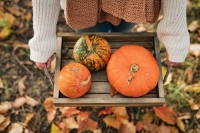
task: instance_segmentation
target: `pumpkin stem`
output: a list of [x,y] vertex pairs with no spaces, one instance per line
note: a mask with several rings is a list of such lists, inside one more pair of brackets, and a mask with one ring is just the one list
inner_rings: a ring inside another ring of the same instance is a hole
[[128,84],[129,85],[131,81],[135,76],[135,73],[133,72],[137,72],[139,69],[138,65],[134,64],[133,63],[130,67],[130,72],[132,75],[132,77],[131,77],[127,80]]
[[82,82],[81,83],[82,86],[84,86],[88,84],[91,78],[91,75],[89,75],[87,80],[85,80]]

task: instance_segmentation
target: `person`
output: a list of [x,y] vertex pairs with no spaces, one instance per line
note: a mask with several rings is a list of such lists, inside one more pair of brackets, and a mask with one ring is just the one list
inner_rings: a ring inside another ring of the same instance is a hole
[[[108,21],[101,20],[101,22],[97,21],[96,12],[98,16],[99,10],[103,13],[96,4],[92,3],[96,0],[88,0],[84,1],[85,3],[80,3],[87,5],[82,7],[80,6],[74,7],[75,2],[83,2],[83,1],[71,0],[32,0],[33,8],[33,24],[34,36],[29,40],[30,52],[30,59],[35,62],[39,69],[44,69],[45,67],[49,67],[53,55],[57,49],[56,28],[57,23],[60,10],[60,6],[64,9],[65,17],[69,25],[74,28],[76,32],[130,32],[135,24],[134,22],[127,21],[123,19],[119,21],[115,15],[119,15],[114,12],[118,11],[118,8],[122,10],[120,6],[117,8],[110,8],[112,6],[104,2],[131,2],[133,1],[138,3],[138,1],[132,0],[117,0],[101,0],[104,4],[105,8],[108,12],[106,20],[112,18],[113,24]],[[159,41],[163,43],[166,48],[167,52],[167,57],[168,65],[172,66],[176,64],[184,62],[189,50],[190,40],[189,34],[187,29],[186,10],[187,0],[161,0],[161,8],[163,12],[163,17],[158,23],[157,30],[157,34]],[[94,15],[87,15],[89,14],[80,15],[83,11],[89,10],[93,10]],[[86,25],[86,22],[84,28],[82,23],[84,19],[91,25]],[[143,9],[139,7],[137,10],[141,14],[143,13]],[[126,12],[129,16],[129,17],[136,12]],[[143,19],[140,16],[136,19]],[[70,12],[75,13],[71,15]],[[114,15],[110,16],[112,12]],[[122,12],[118,14],[123,15]],[[95,1],[98,2],[98,0]]]

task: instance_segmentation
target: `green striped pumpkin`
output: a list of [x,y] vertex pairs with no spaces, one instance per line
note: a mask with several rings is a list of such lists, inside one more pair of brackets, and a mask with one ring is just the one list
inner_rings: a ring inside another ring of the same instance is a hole
[[81,37],[80,37],[75,44],[73,50],[73,57],[75,61],[75,62],[80,63],[87,67],[90,71],[97,71],[101,70],[105,67],[109,60],[111,55],[111,49],[109,44],[105,39],[98,35],[86,35]]

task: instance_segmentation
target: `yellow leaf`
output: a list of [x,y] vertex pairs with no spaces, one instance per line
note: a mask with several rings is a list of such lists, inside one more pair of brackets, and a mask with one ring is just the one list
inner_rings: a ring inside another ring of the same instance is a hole
[[[171,82],[172,78],[172,74],[170,72],[165,83],[163,84],[166,85],[167,85]],[[167,70],[163,65],[162,68],[162,77],[164,80],[165,73],[166,75]]]
[[10,116],[7,116],[5,120],[4,118],[4,120],[0,125],[0,131],[3,131],[10,123]]
[[13,25],[16,19],[13,15],[9,13],[5,13],[3,17],[4,17],[4,19],[8,21],[11,25]]
[[4,39],[8,36],[10,35],[11,31],[11,29],[7,26],[3,28],[0,32],[0,39]]
[[28,12],[25,17],[27,21],[30,21],[32,18],[32,14],[29,12]]
[[176,120],[177,125],[183,133],[184,131],[185,133],[185,127],[183,122],[179,119]]
[[56,126],[53,122],[51,125],[51,132],[49,133],[59,133],[60,130],[58,126]]
[[24,123],[27,124],[28,124],[31,119],[32,119],[35,114],[36,113],[28,113],[26,116]]

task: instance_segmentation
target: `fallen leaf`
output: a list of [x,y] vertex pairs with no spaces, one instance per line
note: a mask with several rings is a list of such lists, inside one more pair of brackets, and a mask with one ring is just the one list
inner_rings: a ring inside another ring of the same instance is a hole
[[163,123],[159,126],[158,131],[158,133],[170,133],[170,129]]
[[100,129],[97,129],[93,130],[93,133],[102,133],[102,130]]
[[3,17],[4,19],[8,21],[12,26],[16,20],[16,18],[11,14],[6,12]]
[[0,88],[4,88],[3,80],[2,80],[0,76]]
[[9,128],[8,131],[9,129],[8,133],[23,133],[23,126],[19,123],[12,123],[10,127],[9,125]]
[[0,125],[0,131],[3,131],[10,123],[10,116],[7,116],[4,120]]
[[21,96],[24,95],[24,90],[26,89],[26,85],[25,87],[24,82],[27,78],[26,74],[24,77],[19,80],[18,85],[18,89]]
[[[68,129],[67,130],[75,129],[79,129],[77,128],[79,127],[77,121],[76,122],[75,117],[72,116],[72,117],[65,118],[63,121],[64,123],[64,127]],[[63,127],[62,128],[63,130]]]
[[110,88],[110,96],[113,97],[117,94],[117,92],[115,88],[111,85]]
[[9,7],[5,6],[3,7],[11,13],[17,16],[20,16],[21,14],[22,13],[18,10],[17,6],[15,6]]
[[15,108],[19,108],[25,104],[26,102],[26,98],[24,97],[20,97],[16,99],[15,100],[13,104]]
[[113,112],[116,116],[120,116],[124,118],[127,118],[128,120],[128,116],[127,112],[126,107],[112,107]]
[[59,133],[60,130],[58,126],[56,126],[53,122],[51,125],[51,132],[49,133]]
[[168,126],[169,130],[170,128],[170,133],[179,133],[178,129],[174,126]]
[[200,110],[196,113],[195,117],[196,115],[196,119],[200,119]]
[[192,32],[195,31],[199,26],[200,28],[199,21],[195,20],[194,20],[189,24],[188,29],[188,30]]
[[78,123],[80,121],[82,121],[89,118],[89,117],[92,113],[92,111],[83,111],[85,112],[81,112],[77,115],[77,119]]
[[8,112],[9,108],[10,110],[12,106],[12,103],[10,102],[4,101],[6,102],[2,102],[0,105],[0,114],[4,114]]
[[181,131],[185,133],[186,132],[184,123],[179,119],[176,120],[177,125]]
[[84,131],[88,131],[86,130],[92,131],[96,129],[98,124],[98,123],[91,119],[92,118],[87,118],[89,119],[86,119],[80,122],[79,123],[78,133],[82,133]]
[[13,46],[13,52],[14,52],[19,48],[30,49],[29,45],[27,44],[23,44],[22,42],[18,42],[18,41],[14,43]]
[[144,124],[151,123],[153,120],[155,116],[152,112],[149,112],[145,113],[142,117],[142,121]]
[[190,105],[191,110],[199,110],[199,108],[198,104],[195,103],[194,100],[195,99],[192,99],[188,100],[188,101]]
[[155,130],[158,130],[158,126],[154,124],[147,124],[143,125],[144,130],[151,133]]
[[49,98],[46,98],[44,102],[44,106],[46,111],[50,111],[50,110],[54,109],[53,98],[51,97],[47,97]]
[[112,113],[113,111],[111,107],[105,107],[105,108],[101,110],[98,114],[98,116],[104,115],[108,115]]
[[[172,74],[170,72],[165,83],[163,84],[166,85],[167,85],[171,82],[172,78]],[[164,77],[167,71],[166,67],[162,66],[162,77],[164,80]]]
[[28,22],[32,20],[32,14],[29,12],[28,12],[25,17]]
[[136,133],[136,129],[135,125],[131,122],[127,121],[129,120],[124,120],[120,127],[119,131],[117,132],[122,133]]
[[139,131],[141,131],[143,127],[143,123],[140,121],[138,121],[135,126],[136,126],[137,131],[141,132]]
[[200,56],[200,44],[191,44],[190,47],[190,52],[189,53],[197,57]]
[[77,109],[73,107],[69,107],[71,108],[67,108],[63,113],[64,116],[69,117],[80,113],[80,110]]
[[50,123],[53,121],[56,116],[56,111],[57,110],[53,109],[49,111],[48,110],[47,117],[47,121]]
[[106,124],[107,125],[112,127],[116,129],[119,129],[120,128],[120,124],[121,124],[116,118],[110,115],[108,115],[104,118],[103,119],[103,120]]
[[3,28],[0,32],[0,39],[4,39],[11,34],[11,30],[10,27],[7,26]]
[[37,105],[38,103],[39,105],[39,102],[32,98],[26,95],[25,98],[26,98],[26,102],[27,104],[32,106],[33,107]]
[[2,115],[0,115],[0,126],[6,118],[7,117],[5,117]]
[[25,120],[24,121],[25,124],[28,124],[30,120],[34,117],[35,113],[28,113],[26,116]]
[[156,116],[163,120],[165,122],[169,124],[175,125],[174,124],[176,123],[176,119],[174,115],[173,111],[171,107],[163,106],[159,107],[153,107],[153,108],[155,112]]

